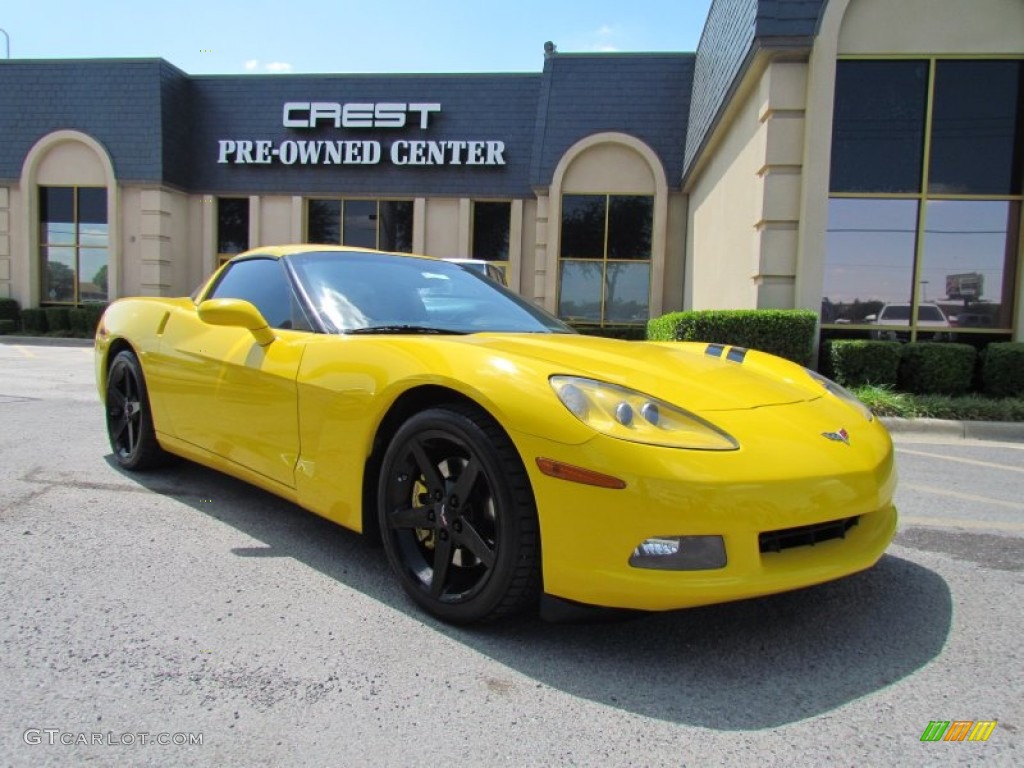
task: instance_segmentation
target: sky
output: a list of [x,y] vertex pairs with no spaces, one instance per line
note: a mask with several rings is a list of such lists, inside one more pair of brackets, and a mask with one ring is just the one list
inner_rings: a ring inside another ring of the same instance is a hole
[[[10,38],[10,58],[57,58],[162,57],[189,74],[539,72],[543,66],[543,43],[553,41],[560,53],[695,51],[712,0],[545,0],[518,0],[512,3],[454,0],[309,0],[281,1],[189,0],[116,2],[112,0],[7,0],[0,4],[0,26]],[[4,36],[0,34],[0,56],[7,55]]]

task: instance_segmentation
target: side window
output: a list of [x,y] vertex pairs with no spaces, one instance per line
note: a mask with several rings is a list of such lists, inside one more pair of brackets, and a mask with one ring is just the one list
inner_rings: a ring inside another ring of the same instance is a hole
[[[302,313],[295,301],[283,267],[276,259],[257,258],[236,262],[229,267],[207,298],[234,298],[248,301],[257,307],[272,328],[309,330],[308,324],[304,322]],[[293,323],[294,318],[300,319]]]

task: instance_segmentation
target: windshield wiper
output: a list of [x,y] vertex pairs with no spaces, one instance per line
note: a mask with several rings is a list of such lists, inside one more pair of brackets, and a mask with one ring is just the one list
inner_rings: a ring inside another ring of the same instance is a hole
[[406,324],[394,324],[392,325],[382,325],[351,329],[343,332],[347,334],[426,334],[449,335],[465,335],[466,332],[443,328]]

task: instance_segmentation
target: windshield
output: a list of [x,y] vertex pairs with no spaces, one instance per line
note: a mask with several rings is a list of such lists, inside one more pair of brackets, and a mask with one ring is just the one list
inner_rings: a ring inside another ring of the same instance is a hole
[[556,318],[481,275],[445,261],[391,254],[325,251],[292,255],[286,258],[316,312],[329,330],[345,333],[467,333],[490,332],[573,333],[572,329]]

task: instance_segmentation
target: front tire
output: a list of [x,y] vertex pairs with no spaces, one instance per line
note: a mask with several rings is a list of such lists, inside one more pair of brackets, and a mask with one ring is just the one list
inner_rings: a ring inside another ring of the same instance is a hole
[[473,407],[451,404],[417,413],[398,429],[384,456],[378,486],[378,516],[387,559],[405,591],[424,609],[441,620],[461,624],[494,620],[537,604],[540,581],[540,548],[536,509],[527,475],[516,449],[499,425],[487,414]]
[[125,350],[116,355],[108,370],[106,392],[106,420],[108,436],[114,457],[119,466],[129,471],[140,471],[157,467],[165,463],[168,456],[160,447],[156,439],[146,385],[140,363],[133,352]]

